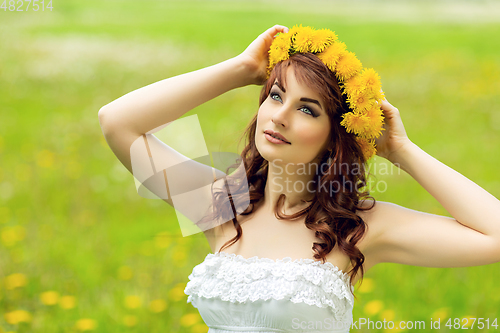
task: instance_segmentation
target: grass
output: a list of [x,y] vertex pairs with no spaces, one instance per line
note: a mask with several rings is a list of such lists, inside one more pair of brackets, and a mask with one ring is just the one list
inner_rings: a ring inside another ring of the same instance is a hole
[[[100,107],[128,92],[164,78],[205,67],[237,55],[261,32],[275,24],[293,25],[297,23],[333,29],[367,67],[374,67],[380,74],[388,100],[399,108],[409,137],[430,154],[500,198],[500,182],[496,168],[499,163],[500,122],[498,97],[500,66],[498,43],[493,43],[500,31],[500,19],[496,4],[389,2],[352,4],[345,2],[280,2],[206,1],[84,2],[53,3],[53,12],[0,12],[0,117],[0,332],[77,332],[86,330],[100,332],[207,332],[206,326],[183,292],[189,274],[211,249],[201,234],[182,238],[173,209],[162,202],[141,198],[136,192],[133,179],[113,155],[102,135],[96,115]],[[368,272],[354,308],[354,319],[412,321],[468,317],[499,318],[498,264],[466,268],[426,268],[382,263]],[[240,134],[257,108],[258,87],[245,87],[225,94],[186,114],[198,114],[209,151],[236,151],[232,136]],[[408,175],[394,171],[389,175],[377,174],[377,180],[386,182],[387,190],[373,193],[377,199],[432,213],[448,215],[438,202]],[[377,157],[373,165],[380,167],[388,164]],[[441,332],[447,330],[442,319]]]

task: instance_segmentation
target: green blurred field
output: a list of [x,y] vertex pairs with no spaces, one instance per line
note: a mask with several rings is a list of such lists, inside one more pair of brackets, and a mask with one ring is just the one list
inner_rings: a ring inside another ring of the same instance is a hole
[[[203,260],[210,249],[202,234],[182,237],[173,209],[161,201],[143,199],[137,194],[133,178],[110,151],[101,133],[97,113],[102,106],[130,91],[165,78],[205,67],[237,55],[260,33],[276,23],[291,26],[298,23],[334,30],[366,66],[378,70],[388,100],[400,109],[409,137],[426,151],[500,198],[499,150],[500,138],[500,43],[500,6],[490,2],[462,3],[348,2],[152,1],[117,1],[53,2],[53,11],[24,12],[0,11],[0,332],[207,332],[207,328],[183,292],[192,268]],[[354,308],[354,319],[414,321],[468,316],[494,319],[500,317],[499,265],[443,269],[381,264],[368,272]],[[234,143],[258,107],[259,86],[234,90],[186,114],[198,114],[210,152],[239,150]],[[387,190],[374,191],[375,198],[431,213],[449,215],[437,202],[405,173],[383,174],[384,159],[372,161],[378,181],[387,183]],[[441,320],[441,331],[449,331]]]

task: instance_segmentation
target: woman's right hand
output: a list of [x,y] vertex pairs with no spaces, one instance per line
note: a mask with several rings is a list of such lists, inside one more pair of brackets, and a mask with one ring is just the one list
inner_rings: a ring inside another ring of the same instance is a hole
[[237,56],[245,65],[249,72],[249,76],[250,84],[255,84],[260,85],[264,83],[266,79],[268,60],[268,52],[276,34],[280,32],[283,33],[288,33],[288,28],[280,25],[275,25],[258,36],[241,54]]

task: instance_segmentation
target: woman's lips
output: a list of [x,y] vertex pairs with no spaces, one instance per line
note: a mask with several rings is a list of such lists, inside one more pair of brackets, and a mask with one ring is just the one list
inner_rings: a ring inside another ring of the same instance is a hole
[[279,144],[290,144],[279,139],[277,139],[266,133],[265,134],[266,139],[272,143]]

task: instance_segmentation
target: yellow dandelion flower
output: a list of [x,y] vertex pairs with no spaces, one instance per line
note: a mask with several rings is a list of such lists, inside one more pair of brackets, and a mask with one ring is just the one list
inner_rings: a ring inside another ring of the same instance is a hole
[[24,310],[16,310],[4,314],[4,317],[7,322],[12,325],[15,325],[21,322],[29,322],[33,319],[30,313]]
[[271,66],[281,61],[285,60],[289,58],[289,51],[291,44],[290,35],[282,33],[277,35],[273,41],[269,50],[269,62]]
[[25,286],[27,283],[27,279],[25,275],[21,273],[17,273],[9,275],[5,279],[5,286],[7,290],[11,290],[16,288],[19,287]]
[[342,83],[343,90],[343,94],[347,94],[349,97],[361,93],[364,89],[364,85],[361,79],[360,75],[354,75],[349,79]]
[[137,321],[137,317],[133,315],[127,315],[123,317],[123,322],[125,326],[131,327],[136,325],[138,320]]
[[269,51],[269,63],[270,67],[274,67],[274,65],[289,58],[289,55],[288,50],[280,49],[282,48],[272,47]]
[[68,295],[61,297],[59,303],[61,308],[66,309],[71,309],[75,307],[76,303],[76,297]]
[[171,236],[169,232],[159,232],[155,237],[155,247],[157,247],[159,249],[164,249],[170,246],[172,240]]
[[461,327],[467,327],[472,325],[475,320],[472,320],[476,318],[475,317],[470,315],[466,315],[461,318],[460,322],[464,322],[465,320],[465,324]]
[[342,56],[347,53],[345,43],[341,42],[335,42],[324,50],[322,53],[317,54],[318,58],[334,73],[336,68],[337,63]]
[[132,269],[128,266],[121,266],[118,270],[118,278],[121,280],[129,280],[133,277],[133,273]]
[[373,106],[375,104],[375,100],[371,99],[366,93],[362,92],[363,93],[359,93],[347,98],[347,102],[349,103],[350,108],[359,112],[363,112],[364,111],[368,108]]
[[360,75],[364,86],[368,89],[374,92],[380,91],[381,90],[381,86],[380,77],[376,71],[372,68],[365,68]]
[[19,225],[14,225],[16,226],[8,227],[8,226],[3,228],[0,234],[0,239],[5,246],[8,247],[15,245],[15,243],[21,241],[25,238],[26,232],[25,228],[24,227]]
[[433,320],[440,319],[444,319],[448,317],[449,315],[449,309],[445,307],[446,308],[440,308],[433,312],[431,316],[431,317]]
[[328,46],[337,40],[337,36],[331,31],[327,29],[321,29],[316,31],[315,31],[312,36],[310,48],[311,52],[315,53],[320,52],[322,52]]
[[185,288],[185,284],[179,283],[173,288],[169,291],[169,296],[170,300],[174,301],[178,301],[183,300],[186,296],[186,294],[184,292]]
[[354,132],[357,135],[364,133],[369,125],[369,118],[365,114],[349,112],[342,115],[343,119],[340,124],[345,127],[347,132],[350,133]]
[[377,138],[382,134],[380,133],[384,130],[383,126],[384,122],[383,112],[378,105],[375,105],[370,108],[366,110],[365,114],[369,119],[368,127],[365,131],[363,136],[369,138]]
[[379,300],[372,300],[366,304],[364,308],[364,312],[368,315],[374,315],[381,311],[383,307],[383,302]]
[[335,33],[335,32],[328,29],[320,29],[325,31],[325,35],[328,40],[332,43],[336,42],[338,40],[338,36]]
[[273,44],[277,47],[288,50],[291,46],[291,37],[289,33],[279,33],[274,39],[272,44]]
[[287,34],[290,36],[292,36],[298,32],[302,29],[303,29],[303,28],[302,24],[298,25],[295,25],[291,28],[289,30]]
[[193,313],[189,313],[191,314],[186,314],[182,316],[180,320],[180,324],[185,327],[188,327],[193,325],[199,322],[200,320],[201,319],[199,314]]
[[125,299],[124,303],[127,308],[131,309],[135,309],[141,307],[142,303],[141,299],[139,296],[131,295],[130,296],[126,296]]
[[377,91],[375,91],[373,97],[377,102],[381,102],[385,97],[385,93],[381,90]]
[[87,331],[94,330],[97,326],[97,324],[95,320],[87,318],[83,318],[78,320],[75,325],[76,329],[80,331]]
[[356,140],[360,147],[366,160],[368,160],[373,156],[376,154],[375,142],[373,140],[369,140],[365,138],[359,138],[359,136]]
[[391,321],[395,318],[395,314],[394,310],[388,309],[386,310],[385,310],[380,313],[380,317],[386,320],[387,321]]
[[150,302],[149,308],[151,312],[158,313],[162,312],[167,308],[167,304],[165,300],[161,299],[157,299]]
[[357,73],[361,71],[362,67],[361,62],[357,58],[353,52],[347,52],[339,59],[336,68],[336,73],[339,80],[343,81],[347,80]]
[[374,283],[373,279],[369,278],[364,278],[358,290],[361,293],[367,293],[371,292],[374,288]]
[[203,323],[199,323],[201,324],[197,324],[192,327],[191,328],[190,332],[193,333],[203,333],[207,332],[207,326]]
[[311,44],[314,33],[314,31],[311,27],[307,26],[306,27],[302,27],[298,28],[296,33],[294,37],[293,36],[294,41],[293,42],[293,48],[298,52],[305,53],[310,51]]
[[59,299],[59,293],[55,291],[47,291],[40,294],[40,299],[43,304],[48,305],[54,305],[58,303]]
[[17,239],[16,232],[12,227],[5,227],[1,230],[0,235],[0,239],[2,243],[5,247],[10,247],[16,244]]

